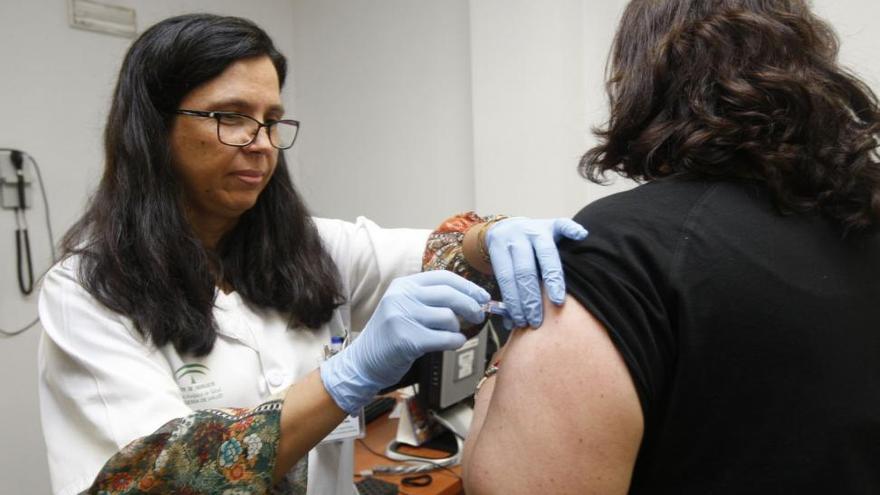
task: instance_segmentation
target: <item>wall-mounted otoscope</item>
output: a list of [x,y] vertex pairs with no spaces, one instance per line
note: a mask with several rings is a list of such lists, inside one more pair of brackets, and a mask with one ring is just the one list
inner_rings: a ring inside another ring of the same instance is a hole
[[19,288],[23,295],[30,295],[33,291],[34,281],[32,255],[30,246],[27,222],[25,211],[27,207],[25,190],[26,186],[23,165],[23,153],[18,150],[11,150],[10,159],[15,170],[16,180],[17,204],[14,208],[16,219],[16,258]]
[[[9,148],[0,148],[0,209],[13,211],[16,222],[15,240],[16,244],[16,259],[19,289],[22,294],[27,296],[33,293],[35,284],[34,265],[29,235],[26,211],[33,207],[33,197],[31,188],[34,183],[38,184],[44,212],[52,263],[56,260],[54,241],[50,218],[49,205],[40,168],[32,155],[23,151]],[[10,337],[23,333],[40,321],[36,318],[23,327],[13,330],[9,330],[0,325],[0,337]]]

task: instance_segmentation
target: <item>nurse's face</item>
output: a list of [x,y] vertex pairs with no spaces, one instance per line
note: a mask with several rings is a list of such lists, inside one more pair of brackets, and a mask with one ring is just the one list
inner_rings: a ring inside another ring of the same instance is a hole
[[[271,146],[265,128],[261,128],[256,139],[249,145],[242,147],[229,146],[218,141],[217,122],[214,118],[184,115],[177,115],[169,135],[174,169],[183,186],[186,216],[196,229],[221,225],[233,225],[244,212],[253,207],[275,170],[279,151]],[[265,56],[236,61],[216,78],[192,90],[180,103],[180,109],[200,111],[222,111],[239,113],[250,116],[262,122],[281,119],[284,111],[281,103],[279,82],[276,70],[269,57]]]

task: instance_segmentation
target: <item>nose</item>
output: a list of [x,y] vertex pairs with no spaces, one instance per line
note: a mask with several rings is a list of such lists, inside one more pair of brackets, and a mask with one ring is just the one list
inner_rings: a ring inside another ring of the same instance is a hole
[[274,150],[269,138],[269,128],[264,126],[259,128],[254,139],[246,148],[254,152],[268,152]]

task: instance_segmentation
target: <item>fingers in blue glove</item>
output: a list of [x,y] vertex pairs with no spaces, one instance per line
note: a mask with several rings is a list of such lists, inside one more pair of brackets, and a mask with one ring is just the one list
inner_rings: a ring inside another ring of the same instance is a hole
[[328,392],[343,410],[352,413],[373,397],[378,390],[396,383],[406,372],[417,358],[427,352],[456,349],[464,345],[466,338],[461,332],[457,313],[470,320],[483,320],[480,304],[490,301],[490,295],[478,286],[448,271],[434,271],[402,277],[392,282],[360,336],[346,349],[332,357],[321,366],[321,377]]
[[460,325],[455,313],[448,308],[436,307],[424,307],[416,314],[412,315],[414,320],[428,330],[434,331],[455,332],[460,332]]
[[582,226],[573,220],[564,218],[559,218],[554,221],[554,239],[557,241],[560,235],[569,239],[579,241],[587,237],[588,231]]
[[461,348],[467,340],[466,336],[459,332],[439,331],[430,332],[430,337],[426,338],[421,348],[425,353],[438,351],[453,350]]
[[[535,252],[531,243],[512,243],[509,248],[515,274],[516,287],[523,313],[530,326],[536,328],[541,325],[543,317],[542,294],[535,261]],[[552,252],[556,253],[555,245],[552,245]]]
[[[481,308],[481,304],[474,298],[461,292],[450,286],[444,285],[421,287],[416,296],[421,302],[429,306],[451,310],[450,313],[451,317],[457,320],[454,315],[459,315],[466,321],[474,324],[478,324],[484,321],[485,315]],[[421,322],[429,327],[434,328],[433,326],[425,322]]]
[[519,327],[526,327],[526,322],[522,308],[520,303],[513,262],[506,246],[499,243],[489,243],[489,249],[493,271],[501,293],[503,301],[507,304],[509,313],[514,326]]
[[492,299],[489,293],[481,287],[454,273],[444,270],[434,270],[412,275],[406,278],[423,287],[434,286],[449,286],[474,299],[480,304],[484,304]]
[[549,298],[555,305],[560,305],[564,302],[565,296],[565,286],[561,262],[558,252],[554,243],[546,237],[541,237],[534,240],[536,255],[541,272],[542,278]]
[[[546,241],[543,237],[535,240],[535,250],[541,270],[543,281],[547,290],[549,299],[557,305],[562,305],[565,299],[565,286],[561,262],[555,244]],[[571,219],[559,218],[554,221],[554,240],[558,240],[560,236],[573,240],[579,241],[587,237],[588,231],[582,226]]]

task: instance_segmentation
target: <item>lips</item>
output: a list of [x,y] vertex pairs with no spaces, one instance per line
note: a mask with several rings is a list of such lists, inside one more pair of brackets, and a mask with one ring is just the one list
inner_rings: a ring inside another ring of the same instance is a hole
[[265,175],[264,173],[257,170],[240,170],[232,173],[232,175],[238,179],[246,184],[251,185],[256,185],[261,184]]

